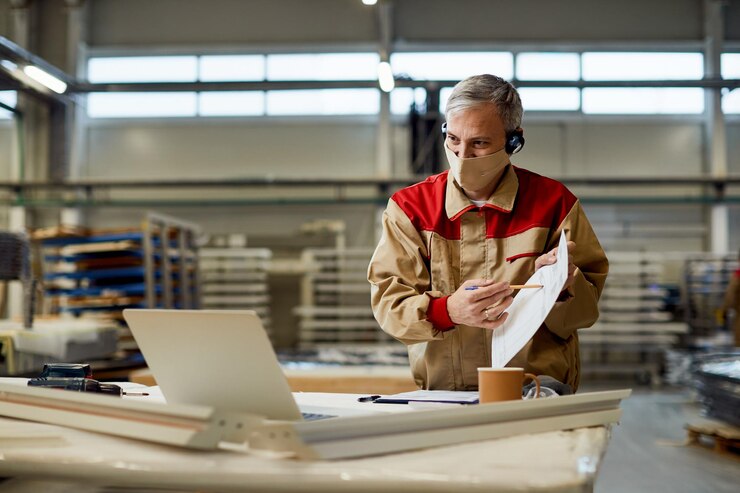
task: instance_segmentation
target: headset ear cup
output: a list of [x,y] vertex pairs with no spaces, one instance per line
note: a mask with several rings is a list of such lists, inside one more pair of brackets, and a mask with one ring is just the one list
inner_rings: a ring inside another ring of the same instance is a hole
[[511,155],[518,152],[523,148],[525,141],[523,136],[521,132],[514,132],[508,136],[505,147],[507,154]]

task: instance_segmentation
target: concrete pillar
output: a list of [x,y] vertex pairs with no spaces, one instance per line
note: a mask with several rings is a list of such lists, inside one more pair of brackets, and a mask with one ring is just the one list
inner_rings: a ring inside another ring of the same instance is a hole
[[[377,141],[377,152],[376,156],[377,170],[377,176],[380,178],[389,178],[392,176],[393,160],[393,147],[392,128],[390,104],[390,93],[381,91],[380,98],[380,108]],[[379,42],[379,53],[381,62],[389,62],[390,54],[392,47],[392,7],[391,2],[382,2],[376,6],[378,10]]]
[[[89,17],[89,2],[85,0],[66,0],[67,8],[67,64],[63,69],[68,73],[79,79],[83,80],[87,78],[86,66]],[[81,178],[83,166],[86,160],[86,116],[84,104],[76,104],[68,109],[65,122],[68,155],[67,160],[68,165],[63,179],[76,180]],[[66,208],[61,211],[59,224],[73,226],[84,226],[86,222],[84,208]],[[85,96],[78,95],[78,99]]]
[[[14,319],[23,320],[23,301],[24,295],[23,286],[20,281],[11,281],[7,283],[7,318]],[[26,231],[27,213],[25,206],[11,206],[9,213],[9,231],[14,232],[22,232]]]
[[[710,176],[717,178],[727,177],[728,171],[726,129],[725,120],[721,105],[722,94],[719,88],[705,89],[705,160]],[[705,76],[709,78],[721,78],[721,66],[720,62],[724,39],[724,12],[725,0],[704,0],[704,54]],[[729,252],[729,212],[727,204],[713,204],[709,213],[710,234],[709,239],[709,249],[712,253],[723,254]]]
[[[377,141],[377,153],[376,158],[377,168],[376,172],[378,178],[393,178],[393,158],[394,154],[393,139],[393,131],[391,118],[390,93],[380,92],[380,108]],[[376,7],[378,11],[379,41],[379,53],[381,62],[390,62],[390,56],[392,49],[392,27],[393,23],[392,12],[392,4],[389,0],[380,3]],[[382,204],[376,208],[375,233],[376,244],[380,238],[382,230],[382,215],[386,205]],[[387,187],[380,187],[380,191],[387,191]]]

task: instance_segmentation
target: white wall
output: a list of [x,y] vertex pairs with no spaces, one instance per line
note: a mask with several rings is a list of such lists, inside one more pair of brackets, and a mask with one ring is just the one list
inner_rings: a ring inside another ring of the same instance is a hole
[[684,123],[678,120],[622,119],[614,123],[611,119],[587,117],[575,122],[566,121],[551,123],[529,123],[529,119],[525,113],[524,126],[526,143],[524,151],[514,157],[514,162],[532,170],[557,177],[610,177],[617,176],[652,177],[666,174],[696,176],[702,172],[701,162],[702,130],[700,123]]
[[[273,176],[280,178],[365,178],[375,176],[375,123],[347,118],[341,124],[325,119],[302,121],[208,120],[168,121],[121,121],[91,124],[88,130],[88,155],[81,177],[105,179],[243,178]],[[702,172],[702,130],[700,124],[675,120],[640,119],[615,123],[600,118],[598,122],[525,122],[526,148],[512,159],[515,164],[555,178],[608,177],[699,176]],[[623,204],[630,196],[695,195],[699,190],[693,187],[643,188],[572,186],[573,191],[589,205],[589,199],[616,196],[623,199],[615,204],[593,204],[593,221],[614,248],[697,250],[705,248],[704,206],[696,204],[681,205],[681,215],[671,205]],[[304,222],[326,217],[345,218],[352,233],[349,237],[351,245],[372,245],[375,240],[371,221],[357,221],[350,206],[329,202],[292,208],[276,204],[255,214],[255,205],[240,209],[210,209],[203,211],[180,208],[173,212],[202,222],[206,230],[213,233],[234,231],[247,232],[257,236],[284,233],[295,230]],[[265,188],[157,192],[159,198],[196,199],[267,200],[271,198],[311,200],[333,198],[331,190],[300,189],[282,190]],[[408,174],[408,133],[404,125],[397,125],[394,140],[398,145],[394,156],[396,177]],[[100,210],[89,217],[99,225],[109,223],[108,212]],[[349,198],[369,197],[372,190],[347,190]],[[127,198],[152,196],[152,190],[144,189],[140,193],[126,192]]]
[[166,120],[156,121],[93,123],[87,129],[88,156],[83,168],[83,174],[88,177],[116,179],[121,178],[148,179],[259,177],[272,176],[279,178],[313,177],[322,178],[370,177],[375,175],[376,124],[346,120],[330,120],[323,118],[302,121],[247,121],[223,120],[214,122]]

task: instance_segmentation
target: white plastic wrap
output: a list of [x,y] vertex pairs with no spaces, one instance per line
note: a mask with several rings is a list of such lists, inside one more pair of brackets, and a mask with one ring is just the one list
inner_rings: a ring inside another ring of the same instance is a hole
[[0,330],[12,330],[15,349],[19,352],[49,356],[62,360],[79,357],[97,357],[106,355],[116,350],[117,334],[119,329],[111,322],[87,319],[68,319],[40,320],[36,319],[32,330],[22,330],[22,326],[19,322],[7,321],[0,322]]

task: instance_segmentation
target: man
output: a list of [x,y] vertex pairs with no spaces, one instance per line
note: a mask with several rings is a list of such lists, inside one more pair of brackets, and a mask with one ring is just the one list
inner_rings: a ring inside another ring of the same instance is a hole
[[[723,320],[727,323],[728,319],[734,316],[733,326],[734,338],[734,345],[740,348],[740,268],[738,268],[731,276],[726,290],[722,307],[720,309]],[[740,251],[737,258],[740,262]]]
[[511,165],[508,157],[523,145],[522,108],[517,90],[502,78],[482,74],[459,82],[447,102],[445,149],[451,169],[393,194],[383,215],[383,234],[369,265],[368,278],[372,286],[371,300],[374,314],[383,330],[407,345],[410,362],[416,383],[423,389],[477,390],[477,368],[490,366],[492,331],[501,326],[509,315],[503,312],[513,303],[511,284],[524,283],[536,269],[556,261],[556,247],[562,230],[569,241],[569,276],[554,308],[529,342],[508,365],[523,367],[528,372],[551,377],[576,389],[579,381],[579,353],[576,329],[591,326],[598,317],[598,301],[608,270],[608,261],[576,197],[559,182]]

